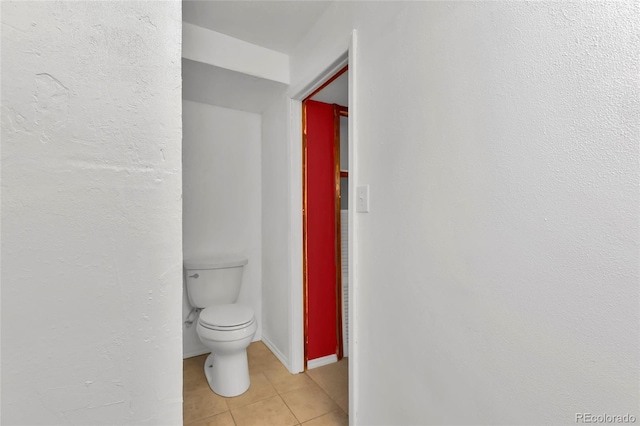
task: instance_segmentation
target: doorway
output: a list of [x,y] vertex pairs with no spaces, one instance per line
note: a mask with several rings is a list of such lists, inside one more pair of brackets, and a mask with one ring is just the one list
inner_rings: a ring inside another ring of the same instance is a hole
[[358,293],[359,289],[358,274],[358,218],[355,212],[355,191],[358,180],[358,159],[356,154],[359,145],[358,130],[358,106],[357,99],[359,64],[357,57],[357,31],[353,30],[342,46],[337,46],[333,53],[327,53],[334,59],[311,65],[311,70],[307,73],[308,77],[300,81],[288,91],[288,158],[290,182],[288,203],[289,229],[289,252],[291,261],[289,272],[289,340],[290,372],[304,372],[304,315],[303,278],[303,219],[302,210],[303,204],[302,189],[303,185],[302,174],[302,101],[348,64],[349,70],[348,85],[349,129],[348,164],[349,162],[348,193],[349,204],[354,207],[348,210],[348,247],[347,254],[349,266],[348,275],[349,338],[348,345],[348,399],[349,411],[357,423],[358,385],[358,337],[360,327],[358,321]]
[[348,199],[347,195],[348,183],[348,66],[344,66],[302,101],[302,138],[303,226],[303,281],[304,321],[304,370],[340,361],[348,350],[348,298]]

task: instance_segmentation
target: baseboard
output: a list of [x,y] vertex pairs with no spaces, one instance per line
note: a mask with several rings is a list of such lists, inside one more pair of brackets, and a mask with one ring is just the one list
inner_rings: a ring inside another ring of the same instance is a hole
[[263,335],[262,338],[263,343],[265,344],[284,366],[291,372],[291,369],[287,359],[280,351],[267,337]]
[[183,354],[183,359],[189,358],[206,354],[211,353],[209,352],[211,351],[206,348],[202,349],[197,349]]
[[326,356],[307,361],[307,369],[312,369],[333,363],[337,362],[338,361],[337,356],[336,354]]

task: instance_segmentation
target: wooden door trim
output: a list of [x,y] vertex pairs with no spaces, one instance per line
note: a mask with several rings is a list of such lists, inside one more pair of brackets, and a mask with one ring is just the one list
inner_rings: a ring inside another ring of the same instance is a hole
[[303,257],[302,261],[303,265],[303,317],[304,359],[303,366],[305,372],[307,370],[308,354],[308,273],[307,250],[307,116],[306,103],[309,98],[305,98],[302,102],[302,208],[303,242],[302,246],[303,250]]
[[335,236],[336,270],[336,332],[337,342],[336,353],[338,360],[342,359],[344,354],[343,335],[343,314],[342,316],[343,306],[342,277],[341,259],[342,255],[341,250],[341,187],[340,152],[340,117],[348,117],[348,108],[334,104],[334,162],[335,184],[335,225],[336,223]]

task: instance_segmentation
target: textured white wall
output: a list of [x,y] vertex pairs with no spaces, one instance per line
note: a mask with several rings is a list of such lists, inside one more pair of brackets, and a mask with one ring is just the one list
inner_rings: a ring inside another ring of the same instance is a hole
[[[639,5],[628,3],[413,3],[337,2],[331,6],[300,44],[291,59],[293,85],[316,74],[336,58],[353,28],[358,29],[358,109],[349,113],[358,119],[357,169],[349,174],[356,183],[371,185],[371,213],[356,215],[359,275],[356,283],[358,352],[351,365],[356,371],[356,424],[574,424],[576,412],[638,415],[639,324],[638,121]],[[285,185],[282,175],[270,185]],[[298,191],[295,181],[289,191]]]
[[[245,112],[184,100],[183,105],[183,249],[184,259],[227,253],[237,253],[247,257],[248,261],[243,274],[243,282],[238,302],[253,308],[258,320],[258,330],[254,340],[260,340],[262,331],[262,307],[261,186],[261,118],[259,114]],[[184,329],[184,355],[189,356],[206,352],[195,331],[195,325]],[[188,299],[183,300],[183,319],[190,310]]]
[[2,424],[13,425],[180,424],[182,417],[180,298],[181,294],[181,78],[180,74],[181,2],[63,2],[2,2],[2,379]]

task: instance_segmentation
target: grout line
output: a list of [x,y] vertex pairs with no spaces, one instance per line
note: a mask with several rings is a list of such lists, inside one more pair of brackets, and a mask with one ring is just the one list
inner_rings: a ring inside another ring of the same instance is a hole
[[286,402],[283,397],[279,395],[280,398],[283,402],[289,411],[294,417],[297,420],[298,424],[302,424],[301,420],[297,417],[293,411]]
[[332,411],[328,411],[330,412],[324,413],[322,414],[307,420],[304,422],[309,422],[325,415],[328,414],[333,413],[331,412],[336,411],[334,410]]
[[[316,386],[327,396],[328,396],[331,401],[333,401],[336,406],[338,410],[331,410],[325,413],[319,415],[310,419],[308,419],[304,422],[307,422],[335,411],[336,411],[340,410],[344,412],[340,406],[337,403],[334,398],[331,397],[320,385],[316,383]],[[302,425],[302,422],[296,417],[294,412],[294,418],[295,416]],[[286,405],[288,406],[284,398],[282,398]],[[288,393],[291,393],[297,391],[295,390],[290,392]],[[292,413],[294,411],[289,408]],[[348,418],[348,414],[345,413],[347,416]],[[299,388],[302,389],[304,388]]]
[[232,418],[232,419],[234,426],[237,426],[237,423],[233,414],[230,408],[229,412]]
[[344,412],[349,417],[349,413],[344,410],[339,404],[336,396],[335,399],[332,394],[327,390],[317,381],[311,376],[309,376],[314,383],[316,383],[319,388],[337,405],[340,410]]
[[188,423],[185,423],[184,426],[187,426],[192,425],[198,422],[200,422],[204,420],[210,419],[217,416],[221,415],[227,412],[229,412],[232,417],[233,421],[234,420],[234,425],[236,425],[235,420],[235,419],[233,419],[233,415],[230,410],[225,410],[225,411],[214,414],[210,416],[205,417],[194,420]]
[[[340,411],[344,413],[344,409],[343,411],[338,405],[338,409],[329,411],[318,416],[317,416],[305,421],[305,423],[317,419],[321,417],[335,412],[339,412]],[[301,424],[303,424],[302,422]],[[346,413],[345,414],[346,416]],[[348,415],[347,416],[348,418]]]
[[[245,404],[238,406],[234,407],[233,409],[237,409],[251,405],[255,403],[260,402],[277,395],[277,390],[271,383],[264,373],[257,373],[254,375],[263,375],[267,381],[276,391],[276,395],[272,395],[259,398],[261,399],[254,400]],[[229,408],[229,410],[232,410],[227,401],[237,397],[222,397],[225,398],[225,402]],[[241,396],[240,394],[238,397]]]
[[[275,385],[264,372],[260,373],[263,374],[266,378],[269,384],[275,389],[277,394],[279,395],[281,394],[280,392]],[[268,369],[264,371],[268,371],[270,369]]]
[[[337,399],[332,396],[332,395],[325,391],[325,392],[331,400],[335,403],[338,408],[344,412],[344,411],[340,405],[338,403]],[[348,417],[348,413],[345,412],[345,413]],[[324,389],[323,390],[324,392]]]

